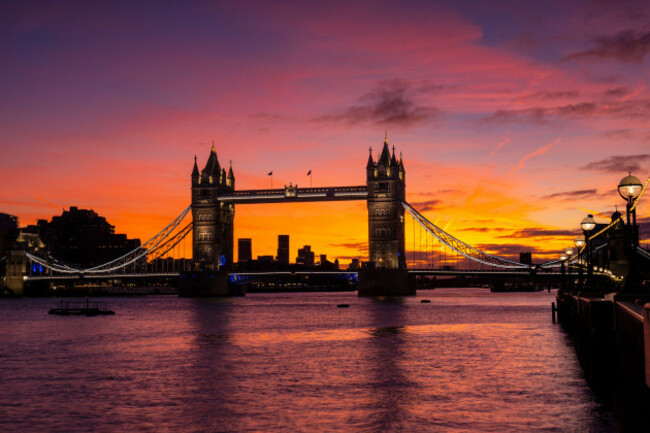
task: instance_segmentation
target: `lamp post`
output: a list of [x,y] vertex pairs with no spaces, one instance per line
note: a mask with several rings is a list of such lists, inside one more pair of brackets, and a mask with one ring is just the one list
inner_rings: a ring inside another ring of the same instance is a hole
[[562,291],[566,291],[566,267],[567,258],[568,258],[566,254],[562,253],[559,258],[561,262],[561,269],[562,281],[561,285]]
[[[581,248],[585,246],[585,240],[584,236],[580,235],[574,239],[574,244],[578,250],[579,254],[581,249]],[[581,256],[580,254],[578,255],[579,261],[578,265],[579,279],[579,286],[582,287],[583,281],[583,265]]]
[[581,227],[584,233],[584,237],[586,244],[587,270],[587,282],[588,284],[593,274],[593,270],[591,264],[591,242],[589,238],[590,232],[596,227],[596,223],[594,219],[592,214],[591,213],[581,221]]
[[566,255],[567,259],[567,269],[568,281],[570,282],[572,281],[571,276],[571,267],[569,262],[568,262],[571,258],[574,252],[574,251],[573,247],[568,246],[570,247],[565,248],[564,252]]
[[[629,264],[628,274],[625,283],[625,287],[627,291],[636,284],[636,246],[638,243],[638,230],[636,220],[636,209],[632,210],[634,201],[639,195],[643,189],[643,185],[639,179],[630,173],[619,182],[618,189],[619,194],[626,202],[626,218],[627,222],[626,239],[626,246]],[[630,218],[632,213],[632,222]]]

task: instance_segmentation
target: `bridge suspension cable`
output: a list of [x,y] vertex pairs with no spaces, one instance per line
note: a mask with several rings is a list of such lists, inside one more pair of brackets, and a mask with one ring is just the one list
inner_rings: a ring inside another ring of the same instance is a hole
[[417,223],[440,242],[456,253],[468,259],[477,263],[503,269],[511,269],[528,270],[532,267],[527,264],[523,264],[499,257],[482,251],[454,237],[428,220],[408,203],[402,202],[403,207],[414,219]]
[[148,240],[132,250],[115,259],[100,265],[84,269],[71,267],[50,256],[47,260],[27,252],[26,255],[28,259],[54,272],[69,274],[104,274],[124,269],[128,266],[143,260],[150,261],[161,258],[176,246],[192,231],[193,225],[191,221],[174,234],[173,233],[189,213],[191,206],[189,206],[159,232]]

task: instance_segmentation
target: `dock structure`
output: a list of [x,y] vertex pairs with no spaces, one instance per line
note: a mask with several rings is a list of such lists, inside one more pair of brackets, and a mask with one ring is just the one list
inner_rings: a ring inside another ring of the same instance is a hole
[[601,296],[589,294],[573,294],[559,292],[557,299],[557,312],[559,322],[573,339],[578,357],[588,383],[597,394],[615,406],[620,431],[650,431],[650,419],[647,415],[647,411],[650,406],[650,296],[638,295],[634,296],[617,294]]
[[61,300],[56,307],[49,310],[49,314],[66,316],[71,315],[83,315],[87,316],[110,315],[115,315],[114,311],[108,309],[106,302],[90,302],[87,298],[85,302],[75,301],[67,301]]

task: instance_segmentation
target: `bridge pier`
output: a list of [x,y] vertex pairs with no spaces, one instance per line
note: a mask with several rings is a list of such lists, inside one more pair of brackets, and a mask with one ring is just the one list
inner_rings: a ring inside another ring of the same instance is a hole
[[217,271],[204,270],[202,271],[194,271],[184,272],[180,274],[179,283],[179,297],[196,297],[219,296],[245,296],[245,286],[237,286],[231,285],[228,271],[221,270]]
[[11,249],[6,252],[6,275],[4,279],[4,290],[9,292],[12,296],[23,296],[25,283],[24,277],[25,273],[26,260],[25,249]]
[[358,273],[358,296],[362,297],[377,296],[415,296],[416,292],[415,275],[409,275],[407,269],[372,269],[360,269]]

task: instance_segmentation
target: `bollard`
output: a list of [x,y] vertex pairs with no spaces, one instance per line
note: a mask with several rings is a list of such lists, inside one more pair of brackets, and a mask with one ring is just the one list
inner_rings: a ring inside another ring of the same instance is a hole
[[552,302],[552,321],[555,325],[556,321],[556,312],[557,310],[555,302]]

